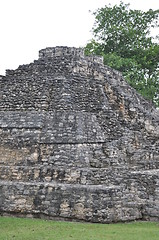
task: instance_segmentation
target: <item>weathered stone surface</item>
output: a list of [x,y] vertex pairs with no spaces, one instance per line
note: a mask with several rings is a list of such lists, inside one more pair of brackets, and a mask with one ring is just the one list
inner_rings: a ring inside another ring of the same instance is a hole
[[85,57],[81,49],[61,47],[43,49],[39,53],[39,59],[28,65],[24,65],[15,70],[7,70],[6,76],[0,76],[0,214],[11,213],[29,216],[33,216],[82,220],[94,222],[112,222],[145,219],[159,220],[159,111],[140,96],[126,83],[120,73],[103,65],[101,57]]

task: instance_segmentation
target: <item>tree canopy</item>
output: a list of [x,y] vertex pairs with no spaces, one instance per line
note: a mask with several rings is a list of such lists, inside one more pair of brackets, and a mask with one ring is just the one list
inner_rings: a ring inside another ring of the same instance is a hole
[[159,28],[159,10],[153,10],[151,9],[146,12],[130,9],[130,4],[125,4],[121,1],[119,5],[115,5],[113,6],[109,5],[99,9],[93,13],[95,17],[95,23],[93,27],[93,39],[85,46],[85,52],[87,55],[94,54],[103,56],[105,64],[117,70],[121,71],[123,75],[130,85],[146,98],[150,100],[158,106],[159,106],[159,43],[158,45],[159,35],[153,37],[151,33],[153,28]]

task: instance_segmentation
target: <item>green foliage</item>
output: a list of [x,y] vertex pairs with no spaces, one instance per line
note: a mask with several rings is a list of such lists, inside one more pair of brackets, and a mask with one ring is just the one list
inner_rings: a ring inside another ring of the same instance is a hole
[[97,240],[135,240],[133,239],[142,240],[159,240],[159,227],[157,223],[145,222],[133,222],[129,223],[109,224],[97,224],[85,223],[65,222],[61,222],[49,221],[37,219],[25,219],[4,217],[0,217],[0,240],[52,240]]
[[138,10],[133,10],[129,9],[129,4],[125,4],[121,1],[119,5],[112,6],[110,5],[97,10],[94,14],[95,16],[95,23],[93,28],[94,38],[87,45],[85,49],[85,54],[87,55],[91,54],[102,55],[104,58],[104,63],[117,70],[121,71],[128,82],[132,86],[146,98],[151,100],[159,106],[159,44],[156,42],[159,36],[153,37],[150,35],[151,29],[159,27],[159,10],[154,11],[150,9],[149,11],[145,12]]

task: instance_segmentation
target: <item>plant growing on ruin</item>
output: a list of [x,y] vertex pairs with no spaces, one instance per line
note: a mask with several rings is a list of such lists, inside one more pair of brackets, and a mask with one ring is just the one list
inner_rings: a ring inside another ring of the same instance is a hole
[[125,78],[129,83],[133,87],[146,98],[150,100],[159,106],[159,43],[158,45],[159,35],[155,37],[151,35],[151,30],[159,27],[159,10],[153,10],[151,9],[146,12],[139,10],[133,10],[129,8],[129,4],[125,4],[121,1],[120,4],[113,6],[109,5],[99,9],[93,13],[95,17],[95,23],[92,30],[94,38],[86,45],[85,50],[86,55],[93,54],[102,55],[104,59],[104,64],[122,72]]

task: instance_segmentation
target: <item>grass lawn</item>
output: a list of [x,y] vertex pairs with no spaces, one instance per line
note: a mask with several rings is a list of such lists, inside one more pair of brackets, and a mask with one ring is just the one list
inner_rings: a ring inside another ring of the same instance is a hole
[[64,222],[59,222],[36,219],[10,218],[12,217],[0,217],[0,240],[12,240],[10,239],[18,240],[159,240],[159,223],[145,222],[120,223],[118,224],[96,224],[86,223]]

